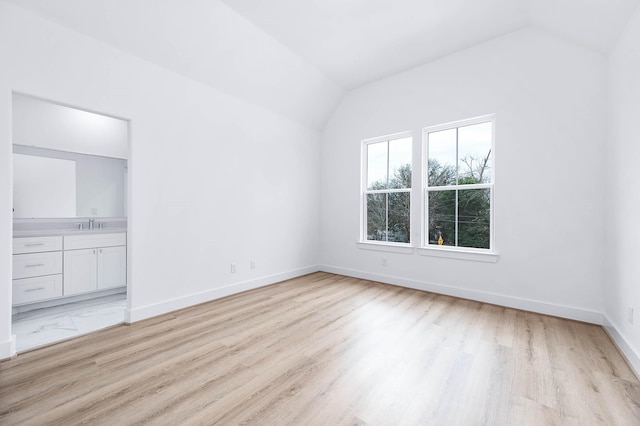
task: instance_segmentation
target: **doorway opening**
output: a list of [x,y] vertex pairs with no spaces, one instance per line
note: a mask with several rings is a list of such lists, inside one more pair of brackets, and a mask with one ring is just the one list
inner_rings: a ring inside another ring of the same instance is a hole
[[13,224],[12,334],[16,336],[17,353],[125,322],[125,313],[128,306],[128,185],[129,121],[14,92],[12,97],[13,117]]

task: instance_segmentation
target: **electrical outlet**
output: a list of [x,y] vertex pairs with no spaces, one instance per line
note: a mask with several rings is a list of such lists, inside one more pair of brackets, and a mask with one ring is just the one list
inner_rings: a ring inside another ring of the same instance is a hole
[[231,273],[236,273],[237,271],[237,264],[235,263],[231,263]]
[[251,260],[250,264],[250,268],[253,269],[257,268],[256,267],[256,262],[255,260]]
[[387,258],[382,258],[381,260],[382,266],[387,266]]
[[634,308],[632,307],[628,307],[627,315],[627,319],[630,324],[634,324]]

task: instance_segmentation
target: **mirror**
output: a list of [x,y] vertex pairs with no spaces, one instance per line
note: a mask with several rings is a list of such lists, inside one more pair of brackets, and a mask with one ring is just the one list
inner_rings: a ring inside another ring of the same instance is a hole
[[13,209],[14,217],[19,218],[45,217],[49,218],[58,217],[74,217],[76,213],[76,166],[74,161],[18,154],[13,154],[14,176],[14,194]]
[[14,189],[14,218],[61,218],[84,217],[126,217],[127,160],[50,150],[14,145],[13,163]]
[[126,217],[127,181],[128,121],[76,109],[21,94],[13,93],[13,160],[14,200],[13,211],[15,219],[32,218],[38,219],[88,217]]

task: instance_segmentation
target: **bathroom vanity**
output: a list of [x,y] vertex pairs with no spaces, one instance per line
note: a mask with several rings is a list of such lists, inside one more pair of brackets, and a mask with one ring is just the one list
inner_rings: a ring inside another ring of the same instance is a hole
[[83,294],[90,296],[93,292],[97,296],[106,290],[113,289],[126,291],[126,228],[108,228],[100,230],[41,230],[25,231],[14,233],[13,246],[13,305],[17,306],[59,299],[62,304],[70,297]]
[[127,278],[128,146],[129,125],[128,121],[83,110],[18,93],[12,93],[13,177],[13,292],[12,301],[14,314],[61,304],[126,292]]

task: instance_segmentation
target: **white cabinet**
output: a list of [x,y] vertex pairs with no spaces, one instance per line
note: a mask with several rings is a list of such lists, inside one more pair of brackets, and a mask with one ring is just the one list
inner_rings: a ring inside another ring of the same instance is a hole
[[65,250],[64,255],[64,296],[89,292],[97,290],[97,249],[84,249],[82,250]]
[[62,236],[53,236],[51,237],[38,237],[14,238],[13,242],[12,271],[12,304],[18,305],[56,298],[63,296],[62,281],[63,262],[62,249]]
[[97,285],[98,289],[104,289],[122,286],[126,284],[126,246],[118,246],[114,247],[98,248],[98,259],[97,268],[98,272],[97,277]]
[[126,246],[126,233],[101,233],[97,234],[89,234],[64,236],[64,250],[86,249],[103,247]]
[[13,290],[12,305],[20,305],[126,286],[126,232],[115,232],[111,233],[78,233],[73,235],[13,238]]
[[90,292],[110,288],[126,286],[126,234],[122,233],[115,234],[99,234],[64,237],[64,296]]
[[13,305],[19,305],[62,297],[62,274],[56,274],[15,280],[13,281],[12,302]]
[[19,254],[41,252],[61,251],[63,247],[62,244],[62,236],[52,236],[48,237],[31,237],[13,238],[13,254]]
[[23,254],[12,255],[13,279],[18,279],[39,276],[57,274],[62,273],[62,252],[58,251],[54,252],[35,253]]

